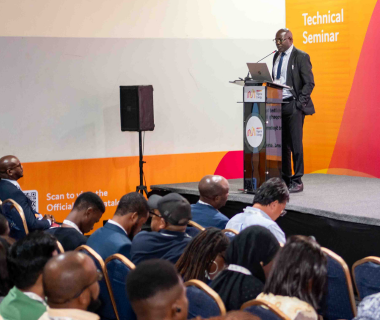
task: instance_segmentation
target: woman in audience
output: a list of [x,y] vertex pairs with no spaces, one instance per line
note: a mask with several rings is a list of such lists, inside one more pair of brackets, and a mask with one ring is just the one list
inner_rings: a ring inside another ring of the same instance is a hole
[[324,292],[327,279],[327,258],[316,241],[308,237],[302,236],[292,236],[287,241],[285,245],[274,261],[273,267],[265,286],[264,293],[259,295],[257,299],[265,300],[275,305],[283,312],[292,319],[303,320],[301,319],[313,320],[317,320],[318,316],[316,312],[318,308]]
[[0,241],[0,302],[2,301],[4,297],[8,294],[9,290],[12,288],[12,284],[9,277],[7,267],[7,250]]
[[176,264],[177,269],[185,282],[191,279],[197,279],[206,282],[215,278],[225,267],[225,259],[224,255],[229,243],[228,237],[222,233],[220,229],[212,227],[210,227],[201,232],[189,243]]
[[256,296],[262,292],[267,274],[269,274],[273,259],[280,247],[279,243],[273,234],[266,228],[259,226],[252,226],[245,229],[232,240],[226,252],[226,263],[230,265],[212,282],[211,287],[219,294],[225,305],[227,310],[239,310],[242,304],[248,301],[256,298]]

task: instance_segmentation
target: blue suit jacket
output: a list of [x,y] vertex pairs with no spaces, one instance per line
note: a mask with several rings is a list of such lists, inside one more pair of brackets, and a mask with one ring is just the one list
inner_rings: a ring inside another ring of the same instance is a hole
[[96,251],[104,260],[115,253],[119,253],[125,256],[130,260],[130,251],[132,243],[124,231],[119,227],[115,225],[111,224],[107,222],[103,227],[95,231],[89,238],[86,244]]
[[50,228],[50,224],[48,220],[39,220],[34,216],[37,212],[32,209],[32,204],[29,198],[20,190],[14,185],[8,181],[0,180],[0,200],[4,201],[8,199],[12,199],[18,203],[23,209],[27,225],[30,232],[34,230],[42,230]]
[[192,220],[197,223],[206,228],[209,227],[216,227],[220,229],[224,229],[229,220],[228,218],[213,207],[209,205],[205,205],[198,202],[196,204],[192,204],[191,206]]

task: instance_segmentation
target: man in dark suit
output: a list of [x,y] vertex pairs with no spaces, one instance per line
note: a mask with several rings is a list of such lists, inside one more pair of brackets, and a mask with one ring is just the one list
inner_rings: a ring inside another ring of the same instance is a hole
[[[3,201],[8,199],[12,199],[18,203],[23,209],[29,232],[40,229],[41,230],[48,229],[55,220],[52,215],[46,215],[43,217],[37,212],[33,210],[31,201],[21,190],[20,186],[17,181],[18,180],[23,177],[23,166],[17,157],[10,155],[0,158],[0,200]],[[36,219],[36,215],[40,217]]]
[[87,238],[83,235],[92,230],[95,223],[99,222],[105,210],[105,205],[101,198],[96,194],[92,192],[84,192],[77,197],[72,210],[63,222],[61,226],[51,228],[46,231],[56,237],[63,247],[65,252],[74,250],[81,245],[86,244]]
[[140,231],[143,224],[147,221],[149,213],[149,208],[146,200],[141,194],[134,192],[125,195],[121,198],[113,218],[109,220],[103,227],[95,231],[88,239],[87,244],[89,246],[97,252],[104,260],[113,254],[119,253],[130,259],[130,251],[133,237]]
[[229,183],[224,177],[216,175],[205,175],[199,183],[198,187],[200,195],[200,199],[196,204],[192,204],[191,207],[192,220],[197,223],[206,228],[209,227],[216,227],[220,229],[224,229],[229,220],[229,219],[218,210],[226,204],[229,193]]
[[[289,86],[290,89],[283,89],[282,120],[282,175],[291,193],[302,192],[304,187],[301,179],[304,173],[303,146],[302,142],[303,134],[303,127],[305,115],[311,115],[315,113],[314,106],[310,96],[315,85],[310,58],[308,54],[298,49],[293,46],[293,36],[289,29],[284,28],[279,30],[276,34],[275,42],[278,50],[274,57],[273,64],[273,78],[275,83]],[[294,175],[292,173],[291,160],[291,156],[293,157]]]

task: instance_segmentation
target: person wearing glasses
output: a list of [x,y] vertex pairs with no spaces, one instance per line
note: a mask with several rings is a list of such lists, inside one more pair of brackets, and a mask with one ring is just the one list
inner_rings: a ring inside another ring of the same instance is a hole
[[254,197],[253,205],[245,208],[243,213],[236,214],[227,224],[226,229],[234,229],[239,232],[252,225],[258,225],[269,229],[279,242],[283,245],[286,241],[285,234],[275,221],[281,216],[285,216],[286,212],[285,207],[287,202],[289,202],[289,191],[285,183],[279,178],[272,178],[261,185]]
[[[302,141],[303,135],[303,127],[305,115],[311,115],[315,113],[314,106],[310,96],[315,85],[312,70],[312,65],[308,54],[294,47],[292,34],[289,29],[283,28],[277,32],[274,41],[278,50],[274,57],[272,75],[275,83],[288,86],[291,89],[283,89],[282,120],[282,177],[288,186],[290,193],[302,192],[304,187],[301,179],[304,173],[303,145]],[[292,173],[291,160],[292,156],[294,174]]]
[[44,230],[49,228],[55,221],[54,216],[47,214],[44,216],[33,210],[31,200],[23,193],[17,180],[23,177],[23,167],[18,158],[12,155],[8,155],[0,158],[0,200],[3,201],[10,199],[14,200],[22,207],[29,232],[36,230]]
[[63,318],[73,320],[82,319],[97,320],[101,319],[98,315],[94,313],[100,305],[99,296],[100,289],[98,282],[102,280],[103,276],[102,272],[97,269],[95,264],[91,258],[85,254],[78,252],[67,252],[51,259],[46,265],[43,272],[43,286],[48,306],[46,319],[54,320]]

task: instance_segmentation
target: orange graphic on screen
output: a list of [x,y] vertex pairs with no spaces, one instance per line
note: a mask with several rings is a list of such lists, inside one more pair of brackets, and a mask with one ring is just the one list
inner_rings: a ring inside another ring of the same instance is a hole
[[256,136],[256,132],[254,128],[252,126],[252,131],[250,128],[247,132],[247,136]]

